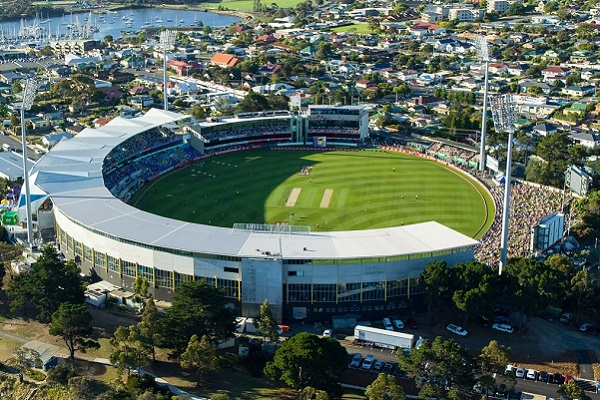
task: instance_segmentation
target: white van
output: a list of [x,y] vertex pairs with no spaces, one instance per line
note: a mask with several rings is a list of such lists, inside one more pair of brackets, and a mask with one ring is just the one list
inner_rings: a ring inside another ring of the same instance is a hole
[[10,145],[6,143],[2,145],[3,150],[6,151],[10,151],[12,149]]

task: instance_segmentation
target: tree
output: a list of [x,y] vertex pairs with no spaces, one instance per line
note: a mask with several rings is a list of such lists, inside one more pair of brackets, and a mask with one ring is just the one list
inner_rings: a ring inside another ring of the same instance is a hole
[[71,359],[74,359],[75,350],[84,353],[89,349],[97,349],[101,345],[95,340],[91,339],[93,331],[91,324],[92,318],[85,305],[81,304],[67,303],[61,303],[57,311],[53,313],[49,331],[51,335],[61,337],[69,350]]
[[494,370],[503,371],[506,364],[508,365],[511,354],[511,348],[500,344],[495,340],[491,340],[488,345],[483,348],[479,356],[479,364],[480,364],[482,373],[488,373]]
[[476,262],[471,262],[464,264],[456,264],[451,270],[451,282],[455,283],[452,298],[457,308],[467,312],[467,315],[475,316],[479,315],[490,316],[492,312],[496,299],[497,275],[490,267],[484,264]]
[[142,315],[142,320],[137,325],[141,335],[141,340],[147,345],[151,352],[152,360],[156,362],[156,347],[160,340],[160,322],[158,310],[152,297],[146,302]]
[[139,372],[140,369],[150,363],[150,348],[145,342],[139,328],[134,325],[127,327],[122,326],[118,327],[113,336],[109,341],[113,349],[109,357],[110,362],[118,367],[120,371],[127,369],[129,376],[130,372],[130,367],[135,369]]
[[140,275],[138,275],[135,279],[133,285],[134,293],[137,295],[142,297],[146,297],[148,292],[149,287],[149,283],[147,278]]
[[269,109],[269,103],[266,97],[260,94],[253,91],[249,91],[247,95],[237,104],[236,108],[236,112],[247,112],[264,111]]
[[227,306],[223,290],[217,288],[203,280],[182,283],[177,289],[172,305],[166,312],[165,318],[162,319],[161,327],[163,346],[173,350],[173,356],[178,356],[185,351],[190,338],[195,334],[199,337],[206,336],[209,342],[214,344],[232,337],[235,329],[235,312]]
[[580,386],[578,386],[575,380],[570,380],[570,381],[560,386],[557,392],[568,400],[576,400],[574,399],[583,400],[591,400],[591,399]]
[[219,367],[219,359],[214,349],[205,336],[204,335],[200,341],[197,335],[193,335],[190,340],[185,351],[181,355],[181,359],[180,363],[182,368],[195,370],[196,374],[196,383],[199,387],[203,376],[208,373],[217,371]]
[[260,307],[259,317],[258,321],[258,325],[259,329],[263,332],[263,337],[268,340],[272,342],[276,342],[279,338],[278,327],[276,322],[273,316],[271,308],[267,298]]
[[452,339],[445,340],[441,337],[437,337],[432,341],[428,340],[424,340],[418,349],[411,349],[410,355],[406,355],[404,352],[398,352],[397,355],[401,368],[415,378],[415,382],[420,389],[419,395],[424,396],[440,398],[445,398],[446,392],[444,385],[430,385],[427,380],[424,381],[417,378],[423,375],[445,381],[447,386],[457,386],[472,387],[475,382],[473,367],[471,367],[472,359],[467,349],[462,347]]
[[66,262],[58,258],[58,254],[52,246],[46,246],[34,265],[29,273],[20,275],[11,280],[7,289],[7,293],[11,302],[11,310],[22,310],[25,315],[28,304],[36,308],[36,317],[42,321],[49,321],[54,312],[58,310],[61,303],[67,303],[82,304],[85,299],[83,285],[79,270],[72,259]]
[[327,392],[323,390],[319,390],[309,386],[304,388],[299,391],[299,399],[302,400],[329,400],[329,396]]
[[365,395],[368,400],[402,400],[406,399],[403,389],[396,383],[396,379],[392,376],[388,374],[379,374],[376,380],[366,388]]
[[438,305],[439,298],[448,292],[450,275],[445,261],[433,261],[426,264],[425,268],[420,272],[419,282],[421,287],[427,295],[427,303],[428,321],[430,321],[430,314],[433,307]]
[[575,304],[575,321],[579,323],[579,317],[582,311],[589,309],[595,299],[594,280],[593,276],[590,274],[588,269],[584,269],[580,271],[571,279],[568,294]]
[[328,337],[320,337],[306,332],[302,332],[293,336],[282,343],[281,347],[275,352],[273,361],[268,362],[264,370],[265,375],[272,380],[279,380],[296,389],[301,389],[309,386],[326,391],[331,395],[338,395],[340,388],[338,384],[341,373],[347,368],[347,350],[341,346],[338,341]]
[[206,119],[206,109],[200,105],[194,105],[192,108],[192,114],[195,119],[199,121],[202,120]]
[[545,309],[548,305],[558,302],[564,292],[561,289],[561,282],[563,278],[559,272],[538,261],[525,258],[518,259],[510,259],[503,271],[502,279],[504,280],[505,293],[507,294],[507,300],[514,303],[518,318],[518,326],[523,328],[528,321],[529,317],[537,314],[538,310]]

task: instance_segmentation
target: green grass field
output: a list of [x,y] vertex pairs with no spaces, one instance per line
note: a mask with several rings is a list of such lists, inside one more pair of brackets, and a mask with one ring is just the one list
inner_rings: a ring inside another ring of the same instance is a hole
[[[493,203],[487,192],[471,179],[439,163],[409,155],[378,150],[316,152],[304,151],[278,151],[262,149],[235,152],[209,158],[161,177],[143,187],[130,203],[143,210],[179,220],[230,227],[235,223],[285,223],[308,226],[314,231],[356,230],[405,225],[434,220],[472,237],[480,237],[491,224],[495,211]],[[301,168],[312,166],[310,175],[300,175]],[[293,203],[294,192],[298,196]]]
[[347,33],[348,32],[354,32],[360,34],[368,34],[372,33],[369,29],[367,23],[354,23],[356,24],[347,25],[334,28],[331,29],[332,32],[340,33],[341,32]]
[[[223,0],[219,2],[209,2],[199,3],[199,6],[210,8],[215,8],[219,5],[227,9],[231,10],[235,10],[249,12],[253,11],[254,2],[251,0]],[[270,6],[272,3],[277,4],[281,8],[293,8],[303,0],[274,0],[276,1],[264,2],[263,0],[262,4]]]

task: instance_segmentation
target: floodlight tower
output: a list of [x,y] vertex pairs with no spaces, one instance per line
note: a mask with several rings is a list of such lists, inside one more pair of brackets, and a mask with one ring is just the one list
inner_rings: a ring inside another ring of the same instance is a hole
[[167,76],[167,51],[174,45],[175,41],[175,35],[173,31],[165,30],[160,33],[160,46],[163,51],[163,87],[164,109],[166,111],[168,111],[168,99]]
[[486,159],[486,152],[485,145],[486,141],[487,125],[488,89],[488,80],[490,59],[489,56],[489,47],[485,36],[476,36],[474,39],[475,48],[479,58],[485,64],[484,85],[484,92],[481,132],[480,155],[480,160],[479,171],[483,173],[485,171]]
[[510,206],[512,149],[513,145],[513,136],[515,129],[515,101],[513,95],[499,95],[490,98],[493,119],[495,128],[497,132],[505,132],[509,133],[507,154],[505,182],[505,188],[503,208],[503,216],[500,261],[498,272],[502,275],[502,268],[507,264],[508,244],[508,234]]
[[22,143],[24,179],[25,195],[27,218],[27,237],[29,246],[33,246],[32,216],[30,198],[30,192],[29,179],[27,165],[27,146],[26,137],[25,114],[25,110],[30,110],[33,104],[34,98],[38,88],[38,83],[32,79],[26,79],[25,86],[22,95],[22,101],[20,109]]

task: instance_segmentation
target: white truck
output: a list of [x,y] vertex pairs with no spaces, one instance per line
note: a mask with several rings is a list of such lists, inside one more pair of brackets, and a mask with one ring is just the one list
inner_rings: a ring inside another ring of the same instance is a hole
[[359,343],[369,344],[375,347],[394,349],[400,348],[407,349],[411,349],[414,345],[415,340],[414,335],[400,332],[393,331],[358,325],[354,329],[354,339]]

